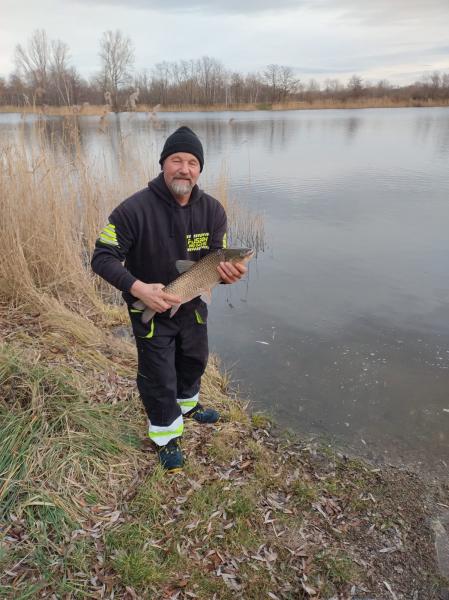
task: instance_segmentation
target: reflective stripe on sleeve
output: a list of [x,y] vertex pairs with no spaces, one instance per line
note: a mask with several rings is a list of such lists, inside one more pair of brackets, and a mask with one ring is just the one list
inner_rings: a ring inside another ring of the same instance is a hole
[[206,323],[197,310],[195,310],[195,314],[196,320],[198,324],[204,324]]
[[99,240],[103,243],[109,245],[115,246],[119,246],[118,242],[109,238],[102,233],[101,232]]
[[99,237],[102,242],[109,245],[118,246],[117,235],[115,230],[116,228],[114,224],[108,223],[102,230]]

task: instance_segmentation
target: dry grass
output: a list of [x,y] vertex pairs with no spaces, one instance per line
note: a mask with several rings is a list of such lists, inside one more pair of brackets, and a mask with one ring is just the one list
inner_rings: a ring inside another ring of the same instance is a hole
[[79,115],[88,116],[105,115],[110,112],[110,107],[105,105],[90,105],[88,102],[82,105],[62,106],[54,106],[44,105],[40,106],[32,105],[21,106],[7,105],[0,106],[0,113],[11,113],[32,114],[54,116],[68,116]]
[[35,128],[35,143],[30,149],[25,144],[0,148],[0,300],[22,306],[54,310],[51,298],[83,315],[103,314],[103,305],[98,294],[104,287],[94,279],[89,267],[90,256],[99,231],[113,207],[141,186],[147,178],[144,161],[129,161],[125,164],[126,149],[118,160],[118,167],[112,176],[101,164],[88,163],[82,152],[76,120],[66,121],[60,144],[69,146],[71,159],[67,159],[67,152],[58,152],[57,146],[50,147],[39,122]]
[[[228,104],[219,104],[203,106],[193,105],[161,105],[157,110],[161,112],[176,112],[180,111],[193,112],[251,111],[260,110],[271,110],[275,111],[288,110],[293,110],[363,108],[384,108],[434,106],[449,106],[449,100],[430,100],[397,99],[386,97],[380,98],[368,98],[352,99],[344,101],[334,99],[314,100],[313,102],[305,101],[273,102]],[[137,110],[142,111],[151,111],[151,107],[145,106],[139,106]]]
[[287,441],[271,435],[267,417],[253,418],[252,423],[240,402],[227,394],[227,381],[214,359],[209,364],[202,391],[204,403],[213,403],[223,415],[218,427],[200,427],[189,420],[183,440],[187,463],[183,474],[167,478],[157,466],[156,455],[142,441],[146,424],[130,377],[120,377],[112,363],[107,371],[99,370],[67,348],[55,356],[47,347],[47,338],[11,336],[18,328],[10,325],[9,343],[0,345],[0,597],[5,598],[98,598],[203,600],[276,598],[280,599],[350,597],[352,590],[360,596],[384,597],[386,582],[398,599],[418,597],[437,600],[443,581],[435,572],[429,518],[430,489],[412,475],[393,470],[380,470],[346,458],[318,445]]
[[[157,112],[210,112],[271,110],[276,111],[285,110],[338,109],[415,107],[437,107],[449,105],[449,100],[443,99],[432,99],[422,100],[389,98],[391,97],[371,98],[366,98],[342,100],[332,99],[319,99],[312,101],[267,102],[255,103],[235,103],[231,104],[219,103],[211,105],[183,104],[157,105]],[[36,114],[56,116],[91,115],[106,116],[111,108],[103,105],[91,105],[87,103],[85,105],[77,106],[0,106],[0,113],[11,113]],[[138,104],[134,112],[145,112],[152,113],[154,109],[153,105]]]
[[250,209],[243,200],[232,197],[229,191],[229,185],[230,177],[226,170],[223,170],[218,179],[213,192],[225,209],[228,217],[229,242],[229,246],[253,248],[257,254],[264,251],[266,238],[265,235],[264,218],[262,214]]

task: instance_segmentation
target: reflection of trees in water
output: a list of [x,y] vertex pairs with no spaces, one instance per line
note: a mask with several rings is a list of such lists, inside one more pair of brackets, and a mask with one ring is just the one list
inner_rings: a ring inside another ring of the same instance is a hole
[[292,123],[290,128],[290,122],[288,127],[285,119],[274,118],[276,119],[245,121],[234,120],[230,123],[227,119],[226,121],[206,122],[201,125],[201,132],[207,144],[208,151],[213,152],[222,153],[227,146],[235,147],[245,143],[249,148],[256,146],[266,148],[271,152],[285,150],[289,142],[294,139],[300,122]]
[[363,118],[351,115],[346,115],[342,112],[341,116],[335,118],[311,119],[308,123],[308,129],[312,130],[318,127],[323,131],[331,135],[335,135],[336,139],[343,134],[348,142],[352,142],[355,141],[357,135],[361,130],[363,124],[364,126],[364,120]]
[[420,118],[415,120],[415,134],[419,142],[423,143],[427,141],[430,135],[433,131],[435,124],[434,118],[424,116],[424,118]]
[[[112,175],[119,174],[125,162],[141,161],[143,155],[149,164],[155,167],[166,137],[181,125],[187,124],[199,135],[209,157],[241,152],[250,161],[256,151],[273,155],[295,150],[300,142],[322,138],[333,143],[343,140],[352,145],[356,140],[365,125],[372,126],[374,117],[365,118],[364,113],[355,115],[353,111],[305,111],[301,113],[236,113],[230,118],[228,113],[207,114],[189,113],[158,113],[157,128],[147,114],[134,113],[108,114],[103,128],[99,131],[99,118],[74,116],[63,118],[43,117],[34,122],[24,121],[20,134],[28,147],[36,147],[43,138],[49,147],[72,160],[81,151],[90,159],[101,159]],[[425,108],[418,116],[410,114],[413,121],[408,127],[414,127],[417,142],[435,144],[437,152],[445,156],[449,153],[449,121],[441,111],[432,114],[424,113]],[[379,114],[379,127],[384,128],[389,125]]]
[[[166,137],[181,125],[187,125],[196,132],[201,139],[208,152],[222,154],[227,149],[244,144],[261,146],[273,150],[280,150],[285,149],[289,141],[295,137],[295,128],[302,125],[296,122],[287,124],[285,119],[278,118],[259,120],[241,120],[237,118],[213,119],[208,115],[204,118],[196,118],[193,112],[185,118],[173,119],[169,116],[164,118],[164,113],[159,113],[160,126],[157,133],[161,149]],[[141,128],[141,122],[137,122],[136,127]]]
[[36,120],[30,122],[24,121],[21,125],[21,130],[19,135],[28,149],[34,151],[42,150],[47,152],[49,148],[56,156],[73,161],[80,153],[83,149],[83,141],[79,119],[77,116],[66,116],[68,117],[55,118],[40,117]]
[[99,130],[97,117],[93,118],[74,117],[41,119],[39,125],[45,138],[54,148],[59,147],[63,153],[72,158],[81,149],[85,150],[89,155],[102,153],[112,169],[119,167],[123,160],[134,159],[144,151],[158,156],[167,136],[180,125],[187,124],[200,136],[208,152],[221,155],[227,151],[246,143],[249,153],[252,148],[266,149],[270,154],[287,151],[306,130],[309,136],[318,128],[325,131],[334,130],[345,133],[348,140],[353,141],[362,124],[362,119],[352,116],[348,118],[324,119],[306,115],[299,119],[283,115],[275,114],[258,119],[252,115],[246,121],[240,114],[238,118],[215,118],[208,115],[199,117],[193,113],[179,116],[159,114],[158,127],[154,127],[152,121],[136,113],[109,113],[105,119],[104,126]]
[[311,118],[304,117],[300,119],[291,118],[276,115],[268,119],[246,121],[234,120],[230,123],[226,121],[198,121],[198,133],[203,136],[207,144],[208,149],[213,152],[221,152],[228,141],[233,146],[247,143],[249,148],[254,147],[266,148],[270,153],[286,151],[305,130],[312,135],[316,129],[326,130],[331,134],[335,132],[343,132],[348,140],[353,142],[362,125],[362,119],[357,117],[330,119],[317,119],[315,115]]
[[348,140],[353,140],[355,137],[360,127],[361,123],[361,119],[353,117],[350,118],[345,120],[345,127],[346,135]]
[[437,146],[439,151],[442,155],[449,155],[449,119],[441,120],[437,132],[438,142]]
[[449,118],[447,118],[447,111],[444,112],[444,119],[441,114],[436,114],[433,116],[428,116],[417,118],[415,120],[415,134],[419,142],[422,143],[435,141],[435,146],[438,152],[443,155],[449,154]]

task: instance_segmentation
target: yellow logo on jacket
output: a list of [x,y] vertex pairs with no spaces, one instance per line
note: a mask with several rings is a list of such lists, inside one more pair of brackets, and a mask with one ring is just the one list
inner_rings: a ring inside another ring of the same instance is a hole
[[208,240],[209,242],[209,232],[205,232],[203,233],[199,233],[191,235],[192,234],[187,234],[186,237],[187,250],[188,252],[204,250],[209,250]]

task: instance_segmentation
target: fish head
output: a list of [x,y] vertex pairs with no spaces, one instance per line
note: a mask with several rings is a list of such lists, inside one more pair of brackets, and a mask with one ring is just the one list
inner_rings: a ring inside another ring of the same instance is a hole
[[237,263],[241,263],[245,264],[253,257],[254,253],[254,249],[248,248],[227,248],[223,250],[224,260],[228,262]]

